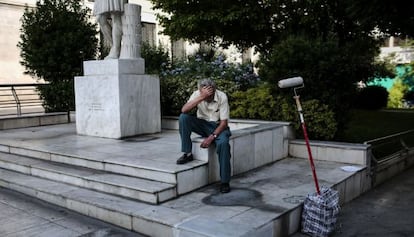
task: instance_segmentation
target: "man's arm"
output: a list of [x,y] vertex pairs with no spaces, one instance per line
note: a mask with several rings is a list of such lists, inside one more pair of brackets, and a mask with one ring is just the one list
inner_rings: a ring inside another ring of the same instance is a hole
[[219,124],[213,133],[218,136],[218,135],[228,127],[228,121],[227,119],[225,120],[220,120],[220,123]]
[[[220,122],[218,126],[213,133],[218,136],[219,134],[227,128],[228,124],[228,120],[227,119],[225,120],[220,120]],[[207,138],[206,137],[200,145],[201,148],[208,148],[212,142],[213,142],[215,138],[213,134],[210,134]]]
[[185,104],[183,106],[181,110],[182,113],[188,113],[200,103],[204,100],[213,95],[214,93],[214,88],[210,87],[204,87],[199,90],[200,91],[200,95],[194,99],[189,101]]
[[201,95],[199,96],[194,99],[189,101],[185,104],[183,106],[181,110],[182,113],[187,113],[189,112],[194,108],[200,103],[204,100],[201,96]]

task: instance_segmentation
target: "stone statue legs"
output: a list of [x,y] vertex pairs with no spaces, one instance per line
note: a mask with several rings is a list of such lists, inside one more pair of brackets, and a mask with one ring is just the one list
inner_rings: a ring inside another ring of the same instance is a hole
[[[112,12],[110,13],[106,13],[100,14],[96,16],[97,22],[99,23],[101,30],[104,35],[104,39],[107,40],[111,48],[109,54],[104,58],[107,59],[111,59],[111,58],[115,59],[119,58],[120,51],[121,47],[122,31],[122,23],[121,12]],[[111,20],[112,18],[112,27],[108,20],[110,16]]]

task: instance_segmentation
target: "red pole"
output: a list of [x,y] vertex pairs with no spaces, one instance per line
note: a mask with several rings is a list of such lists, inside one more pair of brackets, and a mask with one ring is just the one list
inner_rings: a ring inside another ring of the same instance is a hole
[[310,165],[312,170],[313,178],[315,183],[317,194],[320,195],[320,191],[318,181],[314,164],[308,136],[304,119],[302,112],[302,108],[300,103],[299,96],[295,95],[294,98],[296,101],[297,109],[299,113],[301,125],[303,132],[308,153]]

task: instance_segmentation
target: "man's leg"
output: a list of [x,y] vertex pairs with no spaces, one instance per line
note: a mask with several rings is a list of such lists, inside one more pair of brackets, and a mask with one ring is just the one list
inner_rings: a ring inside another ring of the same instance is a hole
[[208,122],[190,115],[182,113],[179,117],[179,131],[181,139],[181,151],[185,154],[177,160],[177,164],[184,164],[193,159],[191,154],[192,150],[192,146],[191,133],[194,132],[202,136],[206,136],[211,133],[214,129]]
[[231,177],[231,166],[230,162],[231,154],[230,150],[229,137],[231,136],[231,132],[227,129],[220,133],[216,140],[215,140],[218,157],[220,166],[220,174],[222,186],[221,187],[221,192],[229,192],[230,190],[229,184]]
[[190,115],[182,113],[179,117],[179,132],[181,137],[182,145],[181,151],[186,153],[190,153],[192,150],[192,146],[191,133],[194,132],[200,135],[201,136],[205,137],[212,133],[213,132],[215,128],[211,126],[208,122]]

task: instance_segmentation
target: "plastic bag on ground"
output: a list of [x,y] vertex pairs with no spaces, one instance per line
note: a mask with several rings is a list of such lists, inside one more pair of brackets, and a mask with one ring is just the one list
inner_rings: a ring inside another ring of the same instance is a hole
[[304,206],[302,214],[302,232],[306,234],[310,235],[314,237],[326,237],[330,235],[335,229],[335,227],[340,208],[339,203],[339,196],[337,191],[326,187],[322,187],[319,195],[316,193],[308,195],[304,202]]

